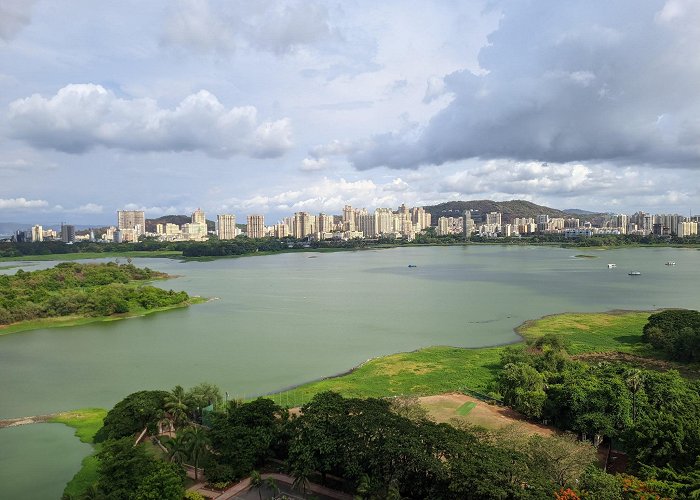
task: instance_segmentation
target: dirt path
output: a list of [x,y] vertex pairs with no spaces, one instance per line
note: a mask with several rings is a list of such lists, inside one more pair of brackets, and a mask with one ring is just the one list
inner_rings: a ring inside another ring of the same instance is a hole
[[58,414],[49,414],[47,415],[42,415],[23,417],[8,419],[0,419],[0,428],[13,427],[38,423],[45,423],[49,421]]
[[[493,429],[516,424],[526,435],[538,434],[544,436],[551,436],[557,433],[555,429],[547,426],[530,422],[521,415],[510,408],[488,404],[473,397],[458,393],[449,393],[439,395],[422,397],[418,398],[420,404],[428,410],[432,418],[438,422],[448,422],[453,419],[460,421]],[[476,404],[466,416],[457,415],[457,409],[469,402]]]

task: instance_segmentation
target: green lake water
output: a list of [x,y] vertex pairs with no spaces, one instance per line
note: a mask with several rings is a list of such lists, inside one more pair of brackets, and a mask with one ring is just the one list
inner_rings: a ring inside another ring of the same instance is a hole
[[91,446],[78,440],[74,435],[74,429],[61,424],[33,424],[4,429],[0,430],[0,497],[9,499],[43,500],[60,498],[66,484],[79,469],[83,457],[91,452]]
[[[348,370],[369,358],[434,345],[481,347],[518,341],[513,329],[524,321],[559,312],[672,307],[700,308],[700,251],[693,249],[655,248],[616,249],[603,251],[541,247],[472,246],[408,248],[328,253],[289,253],[267,256],[184,263],[167,259],[134,259],[134,263],[180,276],[156,285],[214,298],[208,303],[134,319],[18,333],[0,337],[0,418],[33,415],[90,406],[110,407],[131,392],[143,389],[168,389],[178,384],[188,387],[202,381],[216,383],[233,398],[262,394]],[[26,269],[33,270],[56,264],[41,261]],[[627,276],[632,269],[643,272],[641,276]],[[598,256],[594,258],[574,258],[582,253]],[[617,269],[609,270],[606,263],[617,263]],[[676,261],[676,266],[664,266],[666,261]]]

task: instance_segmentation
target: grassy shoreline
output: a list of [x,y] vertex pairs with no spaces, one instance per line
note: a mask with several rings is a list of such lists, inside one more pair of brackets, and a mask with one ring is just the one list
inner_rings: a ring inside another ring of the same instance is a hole
[[98,477],[97,469],[98,465],[98,461],[95,455],[100,447],[94,445],[93,440],[96,433],[101,427],[107,411],[100,408],[87,408],[83,409],[60,413],[50,419],[49,423],[60,423],[75,429],[75,436],[79,438],[81,442],[87,443],[93,445],[93,452],[82,460],[80,469],[67,484],[64,490],[64,495],[71,495],[72,498],[79,498],[91,485],[97,481]]
[[78,326],[99,322],[107,322],[146,316],[155,313],[167,311],[207,302],[209,299],[195,296],[184,302],[179,304],[157,308],[149,309],[143,308],[125,313],[108,316],[86,317],[74,316],[54,318],[49,318],[25,321],[5,326],[0,326],[0,336],[32,330],[48,328],[56,328]]
[[[267,395],[280,404],[296,406],[306,403],[316,394],[328,390],[333,390],[347,397],[389,397],[401,395],[424,396],[466,389],[486,394],[494,388],[499,368],[500,355],[508,345],[494,347],[464,348],[437,346],[372,359],[343,374],[314,381]],[[642,329],[652,311],[636,311],[614,310],[600,313],[560,313],[524,322],[514,330],[523,340],[510,345],[518,346],[549,333],[561,334],[568,340],[572,354],[616,352],[639,356],[655,356],[642,339]]]

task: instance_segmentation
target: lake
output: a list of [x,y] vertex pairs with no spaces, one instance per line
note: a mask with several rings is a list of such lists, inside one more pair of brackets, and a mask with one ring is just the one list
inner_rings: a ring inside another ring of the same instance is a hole
[[[262,394],[348,370],[369,358],[434,345],[481,347],[518,341],[513,329],[526,320],[554,313],[673,307],[700,308],[700,251],[695,249],[643,248],[604,250],[476,245],[463,247],[416,247],[329,253],[306,252],[199,262],[183,262],[167,259],[134,259],[134,264],[180,276],[155,285],[213,298],[211,302],[140,318],[71,327],[39,330],[0,336],[0,418],[41,414],[92,406],[108,408],[128,394],[141,389],[169,389],[178,384],[189,387],[204,380],[217,384],[234,399]],[[26,271],[52,266],[53,262],[35,262]],[[643,272],[641,276],[627,276],[632,269]],[[597,258],[574,257],[584,252]],[[607,269],[607,263],[617,263],[617,269]],[[664,266],[666,261],[675,261],[677,266]]]

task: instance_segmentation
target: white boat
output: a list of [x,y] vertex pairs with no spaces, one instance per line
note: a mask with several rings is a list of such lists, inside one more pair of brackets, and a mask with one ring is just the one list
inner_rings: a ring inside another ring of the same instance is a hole
[[671,266],[675,266],[676,264],[676,262],[674,261],[669,261],[664,265]]
[[612,269],[617,267],[615,263],[611,263],[607,264],[608,269]]
[[641,275],[641,272],[639,271],[632,271],[628,273],[628,275],[633,276],[637,276]]

